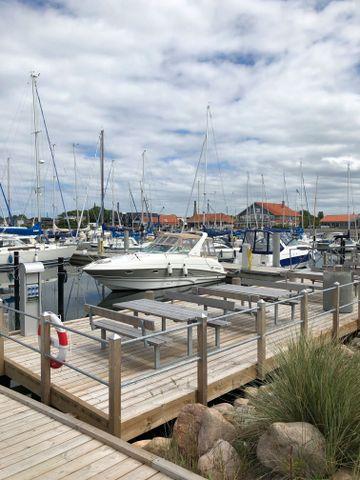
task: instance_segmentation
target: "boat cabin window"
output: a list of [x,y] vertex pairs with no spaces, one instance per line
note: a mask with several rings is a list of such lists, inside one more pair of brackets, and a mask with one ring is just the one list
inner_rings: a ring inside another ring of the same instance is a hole
[[150,253],[189,253],[196,244],[199,239],[198,237],[190,238],[185,238],[178,236],[167,235],[158,237],[150,246],[144,248],[143,251]]
[[202,246],[201,251],[201,256],[217,256],[212,239],[208,238],[207,238]]

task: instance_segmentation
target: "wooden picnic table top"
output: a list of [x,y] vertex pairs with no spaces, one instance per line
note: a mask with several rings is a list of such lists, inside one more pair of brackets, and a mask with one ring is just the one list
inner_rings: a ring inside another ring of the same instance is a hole
[[287,278],[296,278],[312,280],[317,281],[323,281],[323,272],[317,271],[313,271],[306,269],[302,270],[287,270],[283,275]]
[[132,310],[133,311],[153,315],[180,322],[185,322],[198,319],[204,312],[204,310],[186,308],[174,304],[166,303],[148,299],[139,299],[125,302],[117,303],[113,305],[116,308]]
[[289,298],[297,293],[295,293],[285,289],[256,286],[245,286],[239,285],[226,284],[222,285],[218,285],[209,287],[199,287],[199,293],[204,293],[228,298],[241,299],[263,298],[269,300],[276,300]]

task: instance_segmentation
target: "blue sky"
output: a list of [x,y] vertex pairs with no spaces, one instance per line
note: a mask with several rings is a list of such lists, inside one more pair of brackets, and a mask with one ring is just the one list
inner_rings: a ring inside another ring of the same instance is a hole
[[[319,174],[318,208],[333,213],[346,211],[346,166],[351,164],[354,209],[360,210],[360,81],[360,9],[357,1],[273,0],[209,0],[169,2],[165,0],[67,0],[59,1],[24,0],[20,2],[1,0],[0,5],[0,60],[3,67],[0,74],[0,101],[2,114],[0,120],[0,177],[6,186],[6,158],[11,157],[11,198],[14,211],[34,212],[34,179],[35,175],[31,118],[31,91],[29,71],[41,72],[38,83],[68,207],[74,207],[74,166],[72,144],[76,142],[79,185],[78,204],[92,205],[99,197],[97,145],[100,128],[105,130],[106,172],[114,161],[114,197],[123,211],[129,209],[129,187],[138,199],[141,176],[141,152],[146,149],[146,191],[153,209],[184,214],[190,193],[206,127],[206,106],[210,104],[217,145],[218,159],[213,144],[209,142],[208,154],[207,195],[214,210],[236,212],[245,208],[247,171],[250,175],[250,199],[259,201],[261,193],[261,174],[264,175],[267,200],[282,202],[284,170],[290,206],[299,208],[299,165],[302,160],[309,201],[313,203],[315,180]],[[50,158],[41,126],[41,174],[44,185],[43,210],[48,213],[52,208],[52,172]],[[203,198],[204,165],[199,172],[200,190]],[[60,197],[56,193],[56,209],[60,212]],[[111,206],[110,188],[106,205]],[[222,172],[220,179],[218,161]]]

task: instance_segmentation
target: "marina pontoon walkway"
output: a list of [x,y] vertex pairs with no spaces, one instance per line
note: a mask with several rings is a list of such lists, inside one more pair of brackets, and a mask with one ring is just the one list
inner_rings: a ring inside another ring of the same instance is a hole
[[[187,356],[187,332],[185,324],[183,329],[166,334],[166,340],[161,349],[161,368],[154,370],[153,349],[142,341],[133,340],[121,346],[121,437],[127,441],[176,417],[184,404],[196,401],[199,384],[197,336],[193,337],[193,360]],[[245,312],[236,312],[226,319],[231,323],[229,327],[222,329],[220,349],[215,349],[215,333],[213,328],[208,328],[207,337],[208,354],[207,363],[207,399],[212,400],[259,377],[259,361],[268,370],[274,367],[274,359],[280,346],[285,346],[299,334],[303,315],[300,302],[296,306],[293,321],[288,305],[279,304],[276,308],[278,315],[277,325],[274,325],[275,306],[267,304],[262,337],[260,341],[256,325],[256,315]],[[51,372],[51,386],[50,403],[62,411],[71,413],[91,424],[107,431],[109,424],[109,387],[66,366]],[[6,375],[39,395],[41,391],[40,382],[40,354],[5,338],[5,351],[4,370]],[[109,347],[101,349],[99,342],[70,332],[71,348],[67,361],[98,378],[109,381]],[[309,294],[306,321],[309,334],[317,337],[324,334],[331,336],[334,332],[334,322],[333,313],[323,311],[321,291]],[[336,335],[342,336],[355,332],[359,327],[356,299],[353,313],[339,313]],[[66,326],[100,338],[100,330],[91,331],[89,317],[67,322]],[[14,339],[18,339],[33,347],[38,348],[38,336],[25,337],[15,334]],[[155,330],[161,332],[161,317],[147,315],[142,317],[155,322]],[[223,315],[222,310],[208,307],[208,315]],[[180,329],[179,324],[168,320],[168,328]],[[193,305],[180,301],[175,304],[190,309]]]
[[202,477],[198,476],[143,450],[132,446],[126,442],[18,393],[0,386],[0,479],[28,480],[33,479],[73,479],[80,480],[102,478],[100,479],[143,480],[201,480]]

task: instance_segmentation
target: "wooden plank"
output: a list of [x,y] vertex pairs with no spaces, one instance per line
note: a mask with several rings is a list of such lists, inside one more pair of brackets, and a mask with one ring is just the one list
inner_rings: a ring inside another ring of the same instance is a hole
[[146,330],[155,330],[154,323],[153,321],[145,319],[140,320],[136,317],[120,312],[97,306],[85,304],[84,307],[84,311],[87,313],[113,320],[128,324],[138,328],[142,328],[142,324]]
[[172,292],[170,291],[166,293],[165,297],[172,300],[182,300],[189,303],[193,303],[198,305],[202,305],[224,310],[234,310],[235,306],[235,302],[232,302],[209,297],[201,296],[187,293],[179,292]]

